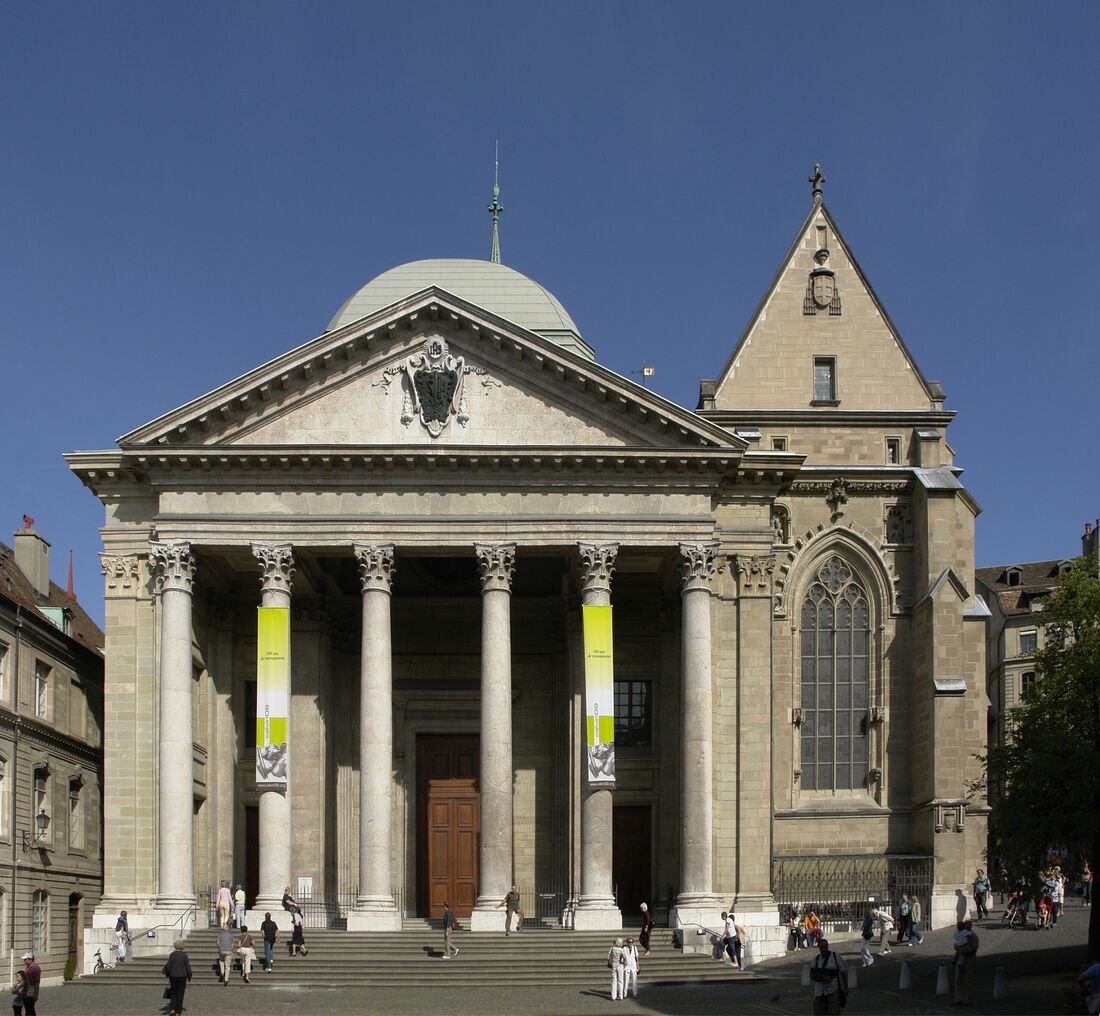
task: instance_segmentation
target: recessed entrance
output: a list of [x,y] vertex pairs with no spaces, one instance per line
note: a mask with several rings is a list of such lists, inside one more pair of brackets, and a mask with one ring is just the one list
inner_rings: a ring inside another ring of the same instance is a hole
[[457,916],[470,916],[477,896],[480,804],[478,783],[479,761],[479,738],[475,735],[446,736],[421,734],[417,739],[417,835],[418,915],[433,918],[441,917],[444,902],[449,902]]
[[613,809],[613,824],[612,871],[619,907],[624,917],[624,926],[630,926],[638,918],[641,902],[647,902],[652,910],[653,904],[652,881],[652,850],[651,806],[617,805]]

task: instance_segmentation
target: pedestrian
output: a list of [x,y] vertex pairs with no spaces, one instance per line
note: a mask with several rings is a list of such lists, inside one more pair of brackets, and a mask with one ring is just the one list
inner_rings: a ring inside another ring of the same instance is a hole
[[305,945],[304,938],[304,920],[301,908],[297,907],[292,912],[292,918],[293,926],[290,953],[293,956],[299,954],[303,956],[308,955],[308,950]]
[[792,909],[788,924],[788,929],[789,935],[787,947],[796,951],[802,949],[803,923],[803,919],[800,908],[796,907]]
[[227,986],[229,982],[229,977],[232,967],[232,959],[235,948],[234,936],[226,923],[217,932],[217,940],[219,979],[222,984]]
[[442,921],[443,927],[444,948],[443,959],[449,959],[458,954],[459,950],[452,942],[452,934],[458,927],[458,923],[454,914],[450,908],[448,902],[444,902],[443,907]]
[[27,988],[25,997],[24,1010],[27,1016],[36,1016],[36,1005],[39,998],[42,973],[41,968],[36,962],[33,953],[23,953],[24,970]]
[[282,903],[283,909],[293,914],[294,910],[298,905],[291,892],[290,886],[285,886],[282,898]]
[[624,961],[624,976],[623,997],[625,998],[627,989],[630,989],[633,997],[638,998],[638,976],[640,967],[638,949],[632,936],[628,937],[623,948]]
[[988,918],[989,913],[987,905],[987,897],[991,890],[991,884],[989,879],[982,869],[978,867],[973,885],[974,900],[977,910],[977,920]]
[[129,933],[127,911],[122,910],[116,922],[115,929],[115,935],[118,941],[118,963],[124,962],[127,956],[127,948],[131,941]]
[[274,948],[279,939],[279,928],[272,919],[270,912],[265,912],[265,920],[261,923],[260,930],[263,936],[264,952],[264,972],[271,972],[273,968]]
[[899,906],[899,930],[897,939],[899,946],[903,941],[908,940],[911,917],[911,903],[908,894],[903,894],[901,902]]
[[169,956],[162,970],[163,975],[169,980],[169,986],[164,995],[169,999],[170,1016],[181,1016],[183,1009],[183,1002],[186,988],[192,979],[192,971],[185,948],[185,943],[183,939],[177,939],[174,944],[174,950]]
[[521,929],[524,915],[520,908],[520,897],[518,892],[517,885],[513,884],[509,891],[498,905],[497,909],[504,907],[506,911],[505,934],[510,936],[513,914],[517,915],[516,931]]
[[1052,875],[1052,890],[1051,894],[1052,902],[1052,926],[1056,926],[1063,909],[1063,904],[1065,893],[1065,881],[1061,874],[1060,868],[1056,866],[1053,870]]
[[726,912],[721,912],[721,918],[723,922],[723,927],[721,943],[722,947],[721,956],[723,963],[728,964],[735,963],[733,941],[735,936],[733,915]]
[[1084,864],[1082,880],[1083,904],[1086,907],[1091,905],[1091,891],[1093,876],[1087,859]]
[[220,885],[216,899],[216,907],[218,923],[218,927],[228,927],[230,922],[231,904],[231,895],[228,881],[222,881]]
[[25,1003],[27,991],[27,982],[25,972],[21,970],[15,972],[15,979],[11,987],[12,1001],[12,1005],[14,1016],[22,1016],[23,1010]]
[[811,907],[804,920],[805,933],[810,947],[816,947],[823,933],[820,920],[815,910]]
[[244,930],[244,925],[246,910],[246,896],[242,885],[238,882],[234,896],[234,914],[235,924],[238,930]]
[[616,938],[613,942],[607,956],[607,965],[611,973],[611,1000],[621,1000],[624,996],[624,982],[625,960],[623,951],[624,943],[623,938]]
[[823,937],[818,940],[818,954],[811,965],[810,975],[814,990],[813,1013],[831,1016],[838,1016],[847,1001],[848,985],[847,963],[840,955],[830,950],[828,940]]
[[644,951],[643,956],[649,956],[650,952],[650,940],[654,922],[652,913],[649,909],[647,903],[643,902],[640,907],[642,918],[642,925],[639,936],[639,941],[641,946]]
[[978,936],[972,929],[972,922],[968,920],[959,923],[954,938],[955,964],[955,1005],[970,1005],[970,986],[971,972],[979,946]]
[[241,959],[242,971],[242,978],[245,983],[250,983],[251,966],[256,957],[253,938],[247,927],[242,924],[240,929],[241,933],[236,942],[236,949]]
[[1100,1013],[1100,962],[1093,961],[1078,978],[1076,983],[1085,1000],[1086,1011],[1091,1016]]
[[879,925],[879,955],[887,955],[891,952],[889,940],[890,933],[894,927],[894,922],[891,916],[885,911],[875,910],[874,913]]
[[910,948],[915,944],[920,945],[923,941],[924,935],[920,930],[920,924],[922,916],[922,911],[920,902],[918,897],[914,896],[911,901],[908,930],[908,944]]
[[864,916],[861,928],[860,951],[863,966],[866,967],[873,965],[874,959],[870,951],[870,943],[873,937],[874,918],[870,912]]

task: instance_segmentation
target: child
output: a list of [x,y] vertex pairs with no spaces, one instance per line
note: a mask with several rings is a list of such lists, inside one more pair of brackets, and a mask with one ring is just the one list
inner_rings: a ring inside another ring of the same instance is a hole
[[11,987],[12,997],[12,1005],[14,1016],[22,1016],[24,1006],[27,992],[27,988],[26,973],[21,970],[16,972],[15,976],[15,980]]
[[1044,893],[1040,898],[1038,905],[1038,923],[1040,928],[1047,928],[1051,926],[1049,923],[1051,911],[1051,898]]

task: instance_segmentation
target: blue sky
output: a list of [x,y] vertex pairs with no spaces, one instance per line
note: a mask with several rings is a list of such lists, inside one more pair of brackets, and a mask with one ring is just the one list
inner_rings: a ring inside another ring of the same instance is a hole
[[62,463],[64,451],[111,447],[118,436],[322,332],[333,311],[362,283],[394,264],[425,257],[488,257],[493,140],[501,139],[504,262],[540,281],[564,302],[603,364],[625,374],[651,363],[659,393],[694,408],[700,379],[718,373],[809,207],[808,173],[816,160],[827,173],[826,202],[925,374],[942,381],[957,419],[948,432],[966,483],[986,510],[977,523],[979,565],[1075,555],[1084,522],[1100,515],[1100,473],[1095,464],[1100,142],[1096,109],[1100,4],[370,3],[7,3],[0,6],[0,361],[3,365],[0,539],[9,542],[25,511],[54,546],[53,578],[63,584],[68,548],[75,549],[77,593],[94,617],[102,617],[97,550],[102,508]]

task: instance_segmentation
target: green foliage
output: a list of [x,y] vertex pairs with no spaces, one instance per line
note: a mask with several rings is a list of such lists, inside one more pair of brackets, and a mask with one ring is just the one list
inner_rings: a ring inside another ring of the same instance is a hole
[[73,980],[75,976],[75,970],[73,961],[70,956],[66,961],[63,976],[65,981]]

